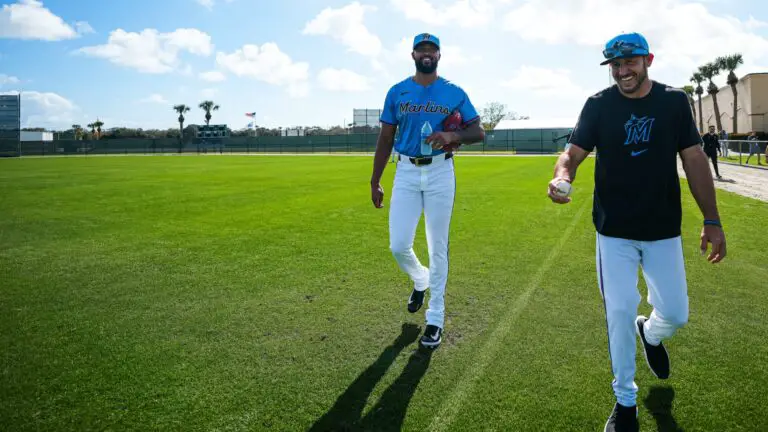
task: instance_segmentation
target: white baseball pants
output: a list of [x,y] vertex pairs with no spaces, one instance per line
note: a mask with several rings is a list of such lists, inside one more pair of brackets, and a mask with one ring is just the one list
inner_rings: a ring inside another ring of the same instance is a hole
[[648,291],[647,300],[654,308],[644,327],[647,342],[655,345],[670,337],[687,322],[689,312],[686,277],[680,237],[656,241],[637,241],[604,236],[597,233],[596,257],[598,281],[606,312],[609,351],[614,379],[612,385],[617,401],[623,406],[635,406],[638,387],[634,382],[636,359],[636,335],[635,322],[641,298],[638,289],[638,265],[642,268]]
[[[412,164],[404,154],[397,164],[389,215],[390,248],[398,265],[413,281],[415,289],[422,291],[430,288],[428,308],[426,312],[426,324],[444,328],[444,296],[448,273],[449,228],[453,209],[456,185],[453,159],[444,159],[443,155],[434,156],[430,165],[418,166]],[[423,211],[425,218],[425,227],[429,259],[429,268],[423,266],[415,254],[413,248],[415,233]]]

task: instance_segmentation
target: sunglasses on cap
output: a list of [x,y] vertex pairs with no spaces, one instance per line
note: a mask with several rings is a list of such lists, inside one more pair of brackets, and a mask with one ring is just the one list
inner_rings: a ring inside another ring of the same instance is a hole
[[617,58],[635,55],[648,55],[648,49],[644,46],[635,43],[622,41],[618,41],[610,47],[603,50],[603,54],[605,58],[610,60]]

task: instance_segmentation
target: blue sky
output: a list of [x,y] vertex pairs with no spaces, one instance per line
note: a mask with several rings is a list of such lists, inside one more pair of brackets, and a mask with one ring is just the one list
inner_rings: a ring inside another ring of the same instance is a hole
[[[650,77],[672,85],[685,85],[695,67],[726,53],[743,52],[746,61],[738,73],[768,72],[768,10],[758,0],[726,2],[679,0],[594,0],[579,2],[568,0],[396,0],[354,1],[286,0],[267,2],[260,0],[0,0],[0,92],[23,92],[23,126],[61,128],[102,119],[107,128],[117,126],[160,128],[177,126],[171,106],[182,102],[195,107],[188,115],[190,122],[201,123],[203,114],[196,104],[210,98],[222,106],[213,116],[213,123],[227,122],[233,129],[243,128],[249,120],[243,113],[257,111],[256,123],[266,126],[329,126],[351,121],[353,108],[380,108],[389,86],[413,73],[409,42],[416,33],[429,32],[440,36],[443,46],[439,73],[463,87],[479,110],[490,101],[504,102],[509,109],[536,119],[569,122],[576,118],[586,96],[610,84],[606,68],[599,66],[602,43],[619,32],[638,31],[646,35],[656,57]],[[725,75],[715,81],[724,86]]]

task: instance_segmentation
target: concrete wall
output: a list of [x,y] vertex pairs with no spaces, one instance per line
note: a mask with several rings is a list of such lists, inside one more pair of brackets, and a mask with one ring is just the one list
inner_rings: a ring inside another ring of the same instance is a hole
[[[737,133],[747,133],[753,130],[760,132],[768,132],[768,73],[755,73],[741,77],[736,87],[738,95],[737,106]],[[719,89],[717,98],[722,127],[729,133],[733,133],[733,107],[734,99],[731,87],[727,85]],[[705,88],[705,94],[702,98],[702,111],[704,128],[702,132],[706,132],[710,125],[717,126],[712,97],[706,93],[706,83],[701,83]],[[696,108],[698,111],[698,101],[696,101]],[[698,112],[696,118],[698,126]]]

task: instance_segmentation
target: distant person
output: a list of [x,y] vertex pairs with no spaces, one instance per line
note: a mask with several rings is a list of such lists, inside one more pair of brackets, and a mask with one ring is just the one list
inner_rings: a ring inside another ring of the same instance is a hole
[[[746,160],[747,165],[750,159],[753,154],[757,156],[757,164],[762,165],[760,161],[760,149],[756,133],[753,130],[748,138],[749,148],[749,155]],[[768,163],[768,155],[765,162]],[[768,147],[767,150],[768,152]]]
[[767,165],[768,163],[768,145],[766,145],[765,154],[765,158]]
[[729,148],[728,149],[729,143],[727,142],[728,138],[728,134],[726,130],[722,129],[719,136],[719,140],[724,141],[721,145],[722,147],[722,155],[727,158],[728,154]]
[[709,126],[709,132],[703,136],[703,146],[705,154],[710,158],[715,172],[718,179],[723,179],[719,173],[717,161],[718,153],[721,153],[721,150],[719,141],[718,136],[715,132],[715,126]]
[[555,143],[559,140],[565,138],[564,149],[564,151],[567,150],[573,133],[573,129],[571,129],[564,135],[560,136],[553,139],[553,143]]

